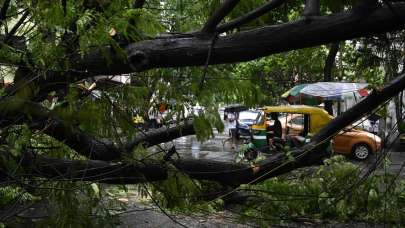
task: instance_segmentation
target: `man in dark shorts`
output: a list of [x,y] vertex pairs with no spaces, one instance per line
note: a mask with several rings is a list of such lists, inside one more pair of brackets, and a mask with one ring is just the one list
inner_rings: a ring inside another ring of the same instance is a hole
[[269,146],[273,146],[273,138],[277,138],[281,139],[282,135],[282,127],[281,123],[278,118],[278,113],[271,113],[270,116],[273,121],[274,121],[273,125],[268,125],[266,131],[266,137],[269,144]]

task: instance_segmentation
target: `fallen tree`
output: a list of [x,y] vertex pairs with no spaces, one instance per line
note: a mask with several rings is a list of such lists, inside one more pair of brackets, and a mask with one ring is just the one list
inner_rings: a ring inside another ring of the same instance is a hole
[[[326,152],[326,148],[331,137],[338,133],[346,126],[361,118],[368,113],[370,113],[380,105],[405,89],[405,74],[403,74],[380,90],[375,89],[373,93],[343,114],[334,119],[312,138],[310,143],[301,148],[291,151],[292,158],[283,153],[278,154],[267,159],[253,166],[246,164],[239,164],[231,162],[221,162],[209,160],[196,159],[170,159],[170,163],[180,171],[195,179],[215,181],[225,185],[229,185],[235,187],[241,184],[254,183],[289,172],[297,168],[319,164],[321,164],[323,159],[329,156]],[[63,159],[57,159],[35,154],[29,152],[24,155],[23,165],[31,170],[33,175],[46,178],[66,179],[78,181],[91,181],[107,183],[138,183],[168,179],[168,172],[174,168],[167,164],[148,160],[134,164],[114,163],[99,161],[75,161]],[[145,135],[139,138],[139,141],[144,141],[145,137],[150,139],[155,138],[158,142],[167,140],[168,133],[165,131],[156,131],[149,135]],[[153,144],[145,144],[150,146]]]
[[[71,68],[65,71],[48,70],[38,73],[30,65],[29,54],[27,62],[22,62],[19,69],[24,69],[21,77],[16,79],[14,87],[9,88],[6,96],[21,96],[21,91],[33,82],[40,83],[40,89],[57,84],[67,84],[96,75],[121,74],[157,68],[206,65],[246,61],[275,53],[386,32],[401,29],[403,25],[405,7],[404,3],[392,3],[397,14],[393,13],[391,7],[379,5],[376,1],[360,1],[359,5],[348,12],[343,12],[325,16],[313,16],[311,12],[303,18],[296,21],[231,34],[219,35],[225,28],[217,25],[232,9],[238,1],[225,1],[201,31],[141,41],[123,45],[124,57],[109,47],[105,49],[95,48],[83,56],[75,52],[69,56]],[[403,75],[381,90],[378,90],[343,115],[335,119],[316,135],[311,143],[303,148],[292,152],[292,160],[281,154],[272,157],[253,167],[248,165],[201,160],[182,160],[170,159],[171,166],[163,161],[127,164],[123,158],[136,146],[142,144],[147,148],[186,135],[195,134],[191,122],[172,128],[166,128],[139,134],[123,147],[119,147],[110,140],[100,139],[84,132],[77,126],[71,126],[35,102],[35,98],[29,97],[27,102],[19,106],[4,105],[1,112],[5,126],[27,122],[30,128],[39,130],[65,144],[90,160],[73,160],[53,158],[31,151],[24,153],[22,165],[34,176],[53,179],[118,183],[136,183],[167,179],[167,172],[174,167],[195,179],[216,181],[226,185],[237,186],[244,183],[251,183],[288,172],[296,168],[320,163],[327,155],[324,151],[324,142],[346,126],[368,113],[405,88],[405,76]],[[273,5],[264,9],[270,10],[281,4],[276,0]],[[9,175],[9,171],[2,167],[3,176]],[[10,60],[9,64],[13,64],[15,59]]]

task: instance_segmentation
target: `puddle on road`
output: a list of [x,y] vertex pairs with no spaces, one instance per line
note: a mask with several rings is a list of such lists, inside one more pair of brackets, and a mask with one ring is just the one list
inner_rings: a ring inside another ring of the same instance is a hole
[[219,133],[215,131],[215,137],[207,141],[203,142],[198,141],[195,135],[182,137],[175,140],[173,142],[178,152],[182,158],[205,159],[220,161],[235,161],[236,153],[241,145],[240,141],[233,142],[227,133],[229,131],[225,131],[226,133]]

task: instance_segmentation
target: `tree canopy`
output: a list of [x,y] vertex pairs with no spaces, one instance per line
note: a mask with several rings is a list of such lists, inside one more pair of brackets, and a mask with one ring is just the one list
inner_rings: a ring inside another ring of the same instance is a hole
[[[209,181],[232,187],[264,180],[290,171],[299,167],[318,164],[327,156],[322,143],[351,123],[372,111],[405,88],[404,61],[403,27],[405,23],[405,1],[379,0],[342,1],[224,0],[195,1],[187,0],[135,0],[97,1],[92,0],[30,1],[1,0],[0,5],[0,66],[2,82],[0,102],[0,180],[2,185],[13,190],[15,194],[2,198],[0,204],[5,207],[19,201],[21,196],[36,200],[47,198],[57,201],[59,221],[73,222],[59,210],[77,200],[72,189],[79,189],[89,203],[79,209],[69,206],[77,214],[94,214],[93,208],[102,204],[98,183],[129,184],[164,182],[160,187],[153,188],[169,202],[174,188],[180,192],[191,190],[194,180]],[[364,79],[378,86],[369,97],[333,121],[315,136],[309,145],[290,154],[292,160],[282,153],[253,166],[249,165],[202,160],[176,159],[174,148],[165,148],[160,144],[187,135],[196,134],[199,140],[206,140],[213,136],[213,127],[221,131],[224,127],[217,111],[219,105],[237,102],[253,107],[265,104],[274,104],[281,92],[297,83],[323,81],[325,61],[329,52],[329,43],[340,43],[333,72],[335,79]],[[170,105],[170,111],[160,129],[147,129],[132,119],[138,115],[147,121],[153,113],[158,113],[161,104]],[[188,120],[186,111],[199,104],[205,111]],[[11,209],[2,213],[0,221],[5,221],[19,213]],[[190,188],[179,189],[170,184],[174,179]],[[151,153],[152,146],[157,153]]]

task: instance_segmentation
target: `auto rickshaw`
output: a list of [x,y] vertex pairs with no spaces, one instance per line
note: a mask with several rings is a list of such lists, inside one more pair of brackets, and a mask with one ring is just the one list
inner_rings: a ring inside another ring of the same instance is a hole
[[[291,147],[302,145],[307,141],[309,136],[316,133],[334,118],[321,108],[303,105],[292,105],[290,106],[267,106],[263,108],[252,127],[252,134],[251,141],[255,148],[261,152],[266,153],[270,153],[272,148],[282,145],[283,146],[287,145]],[[273,138],[269,133],[269,126],[273,124],[274,121],[270,117],[273,113],[278,113],[278,118],[282,126],[282,133],[281,137]]]

